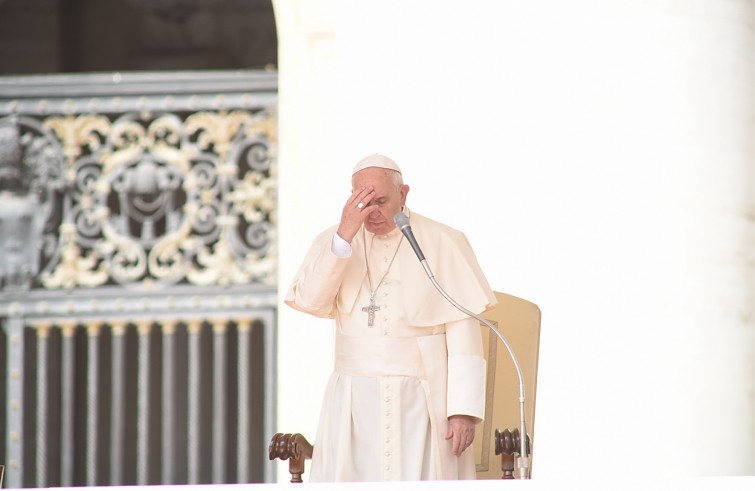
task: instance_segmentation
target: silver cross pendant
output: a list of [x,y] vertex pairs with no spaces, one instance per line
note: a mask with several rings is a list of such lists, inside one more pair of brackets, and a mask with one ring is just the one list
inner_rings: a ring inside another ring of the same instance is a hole
[[379,306],[375,305],[375,301],[373,295],[370,298],[370,305],[362,308],[361,310],[368,313],[368,327],[374,327],[375,313],[377,310],[381,310]]

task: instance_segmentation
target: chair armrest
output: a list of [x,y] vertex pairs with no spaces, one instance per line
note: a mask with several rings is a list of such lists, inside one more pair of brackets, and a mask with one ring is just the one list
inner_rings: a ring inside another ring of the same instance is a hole
[[312,458],[313,447],[301,433],[290,434],[276,433],[272,438],[269,447],[269,460],[289,460],[289,471],[292,477],[291,483],[301,483],[303,474],[305,469],[305,461]]

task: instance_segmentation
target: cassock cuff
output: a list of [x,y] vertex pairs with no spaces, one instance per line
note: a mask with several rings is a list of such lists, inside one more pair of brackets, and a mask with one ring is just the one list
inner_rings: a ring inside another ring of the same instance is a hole
[[475,417],[481,421],[484,419],[485,397],[486,361],[483,357],[471,355],[451,355],[448,359],[448,381],[447,416],[458,415],[467,415]]
[[333,237],[331,245],[331,249],[332,253],[338,257],[351,257],[352,249],[350,244],[336,233],[335,233]]

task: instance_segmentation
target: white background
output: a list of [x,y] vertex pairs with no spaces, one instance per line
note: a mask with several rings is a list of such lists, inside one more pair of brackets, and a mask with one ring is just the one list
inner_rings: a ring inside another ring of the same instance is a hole
[[[337,221],[349,191],[351,167],[362,157],[375,151],[389,155],[403,168],[409,208],[465,231],[493,288],[538,303],[543,313],[532,477],[555,477],[578,472],[617,474],[638,470],[654,475],[754,475],[755,471],[755,33],[755,5],[747,0],[466,1],[398,0],[276,0],[280,55],[279,227],[281,297],[316,233]],[[313,442],[322,394],[332,361],[331,322],[311,318],[280,304],[278,431],[303,433]]]

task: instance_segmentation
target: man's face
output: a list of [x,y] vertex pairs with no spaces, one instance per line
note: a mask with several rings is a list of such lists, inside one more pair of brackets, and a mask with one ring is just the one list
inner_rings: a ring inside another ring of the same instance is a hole
[[365,227],[369,232],[380,235],[386,234],[395,228],[393,218],[395,214],[401,211],[405,203],[409,188],[406,184],[399,186],[395,183],[392,174],[396,171],[375,167],[368,167],[358,172],[353,176],[352,183],[353,189],[371,186],[375,189],[375,196],[371,202],[365,205],[378,205],[377,209],[371,213],[365,221]]

